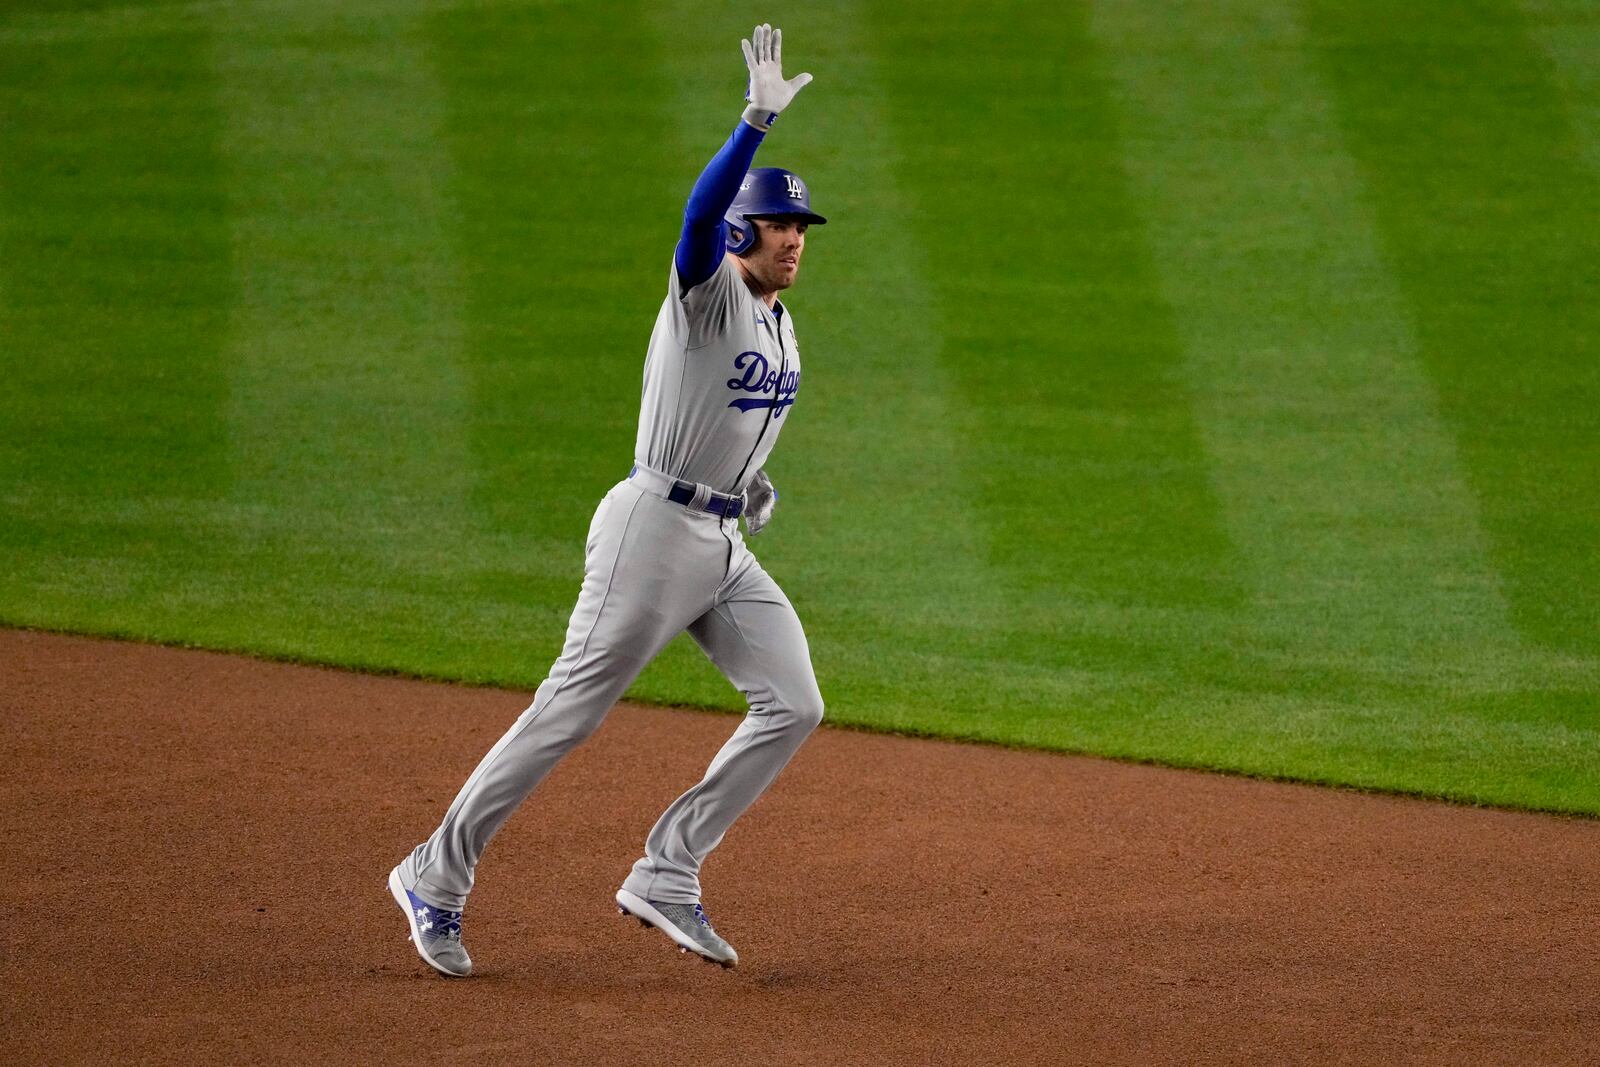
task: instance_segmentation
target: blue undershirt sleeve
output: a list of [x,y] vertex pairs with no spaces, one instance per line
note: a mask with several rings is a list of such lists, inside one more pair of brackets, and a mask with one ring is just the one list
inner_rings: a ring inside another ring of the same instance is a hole
[[702,172],[691,191],[685,210],[683,227],[675,252],[675,263],[682,291],[686,292],[712,276],[722,261],[725,249],[723,220],[765,134],[741,120],[728,140]]

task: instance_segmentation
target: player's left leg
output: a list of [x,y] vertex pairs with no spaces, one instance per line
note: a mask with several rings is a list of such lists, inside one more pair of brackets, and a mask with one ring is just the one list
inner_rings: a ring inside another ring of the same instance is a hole
[[668,807],[648,836],[644,856],[634,866],[622,889],[648,901],[689,904],[700,901],[699,867],[735,821],[773,781],[823,718],[823,706],[800,621],[785,594],[737,540],[732,574],[713,608],[688,628],[710,659],[749,700],[750,712],[711,763],[703,779]]

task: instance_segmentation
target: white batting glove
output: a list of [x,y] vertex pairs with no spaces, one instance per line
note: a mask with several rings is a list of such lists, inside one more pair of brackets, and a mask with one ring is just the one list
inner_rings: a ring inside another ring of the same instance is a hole
[[751,536],[758,534],[770,520],[776,505],[778,494],[772,482],[763,469],[757,472],[745,493],[745,505],[744,514],[746,525]]
[[811,73],[802,73],[785,81],[781,68],[781,31],[763,23],[754,29],[752,39],[742,40],[741,44],[749,72],[748,106],[743,115],[744,121],[764,132],[768,130],[781,112],[801,89],[812,81]]

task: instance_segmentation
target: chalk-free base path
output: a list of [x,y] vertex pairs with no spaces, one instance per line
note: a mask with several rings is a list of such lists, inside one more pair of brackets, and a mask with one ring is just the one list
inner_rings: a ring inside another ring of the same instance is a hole
[[7,864],[0,892],[5,1061],[19,1063],[910,1064],[1247,1063],[1592,1063],[1600,1044],[1600,824],[1056,756],[823,730],[706,865],[707,907],[744,962],[730,973],[677,954],[662,937],[617,918],[609,901],[658,811],[694,779],[736,722],[729,717],[624,706],[538,790],[490,847],[465,922],[479,975],[466,981],[435,978],[414,956],[384,884],[389,867],[432,827],[474,762],[527,703],[527,695],[263,663],[240,657],[0,630],[0,692],[5,722],[0,814]]

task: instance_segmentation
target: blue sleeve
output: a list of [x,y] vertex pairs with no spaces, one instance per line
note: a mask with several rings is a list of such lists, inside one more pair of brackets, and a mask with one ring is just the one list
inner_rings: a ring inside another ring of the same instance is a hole
[[675,252],[675,264],[684,293],[711,277],[721,263],[725,249],[723,220],[765,134],[741,120],[729,139],[709,163],[694,185],[686,205],[683,228]]

